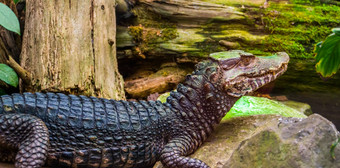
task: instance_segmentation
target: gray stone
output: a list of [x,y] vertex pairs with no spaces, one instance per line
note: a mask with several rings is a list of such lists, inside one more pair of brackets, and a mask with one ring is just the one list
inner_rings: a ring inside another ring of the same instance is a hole
[[[223,122],[217,127],[213,134],[191,157],[199,159],[205,162],[213,168],[253,168],[261,167],[265,168],[269,167],[296,168],[305,168],[316,167],[333,168],[340,167],[340,159],[335,160],[331,158],[330,146],[338,139],[339,134],[334,125],[328,120],[317,114],[314,114],[305,119],[287,118],[272,115],[237,118]],[[335,156],[340,158],[340,146],[335,147]],[[160,168],[163,166],[158,162],[154,168]]]
[[281,101],[281,103],[285,104],[285,105],[295,109],[299,111],[308,116],[312,114],[313,114],[311,107],[309,104],[295,101],[287,100],[289,101]]

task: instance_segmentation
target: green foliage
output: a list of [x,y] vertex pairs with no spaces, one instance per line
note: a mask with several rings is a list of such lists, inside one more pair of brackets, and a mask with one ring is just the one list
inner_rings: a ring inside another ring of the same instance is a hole
[[336,73],[340,68],[340,28],[334,28],[336,29],[332,29],[333,33],[327,37],[325,41],[323,42],[318,43],[315,48],[316,57],[315,58],[317,62],[316,67],[316,71],[322,75],[322,76],[327,78],[330,77]]
[[20,35],[20,27],[18,19],[14,13],[9,7],[2,3],[0,3],[0,25],[7,29],[8,30],[12,31]]
[[12,68],[5,64],[0,64],[0,80],[1,80],[10,85],[14,87],[17,87],[18,85],[19,80],[17,75],[15,71]]
[[20,0],[13,0],[16,5],[19,1]]

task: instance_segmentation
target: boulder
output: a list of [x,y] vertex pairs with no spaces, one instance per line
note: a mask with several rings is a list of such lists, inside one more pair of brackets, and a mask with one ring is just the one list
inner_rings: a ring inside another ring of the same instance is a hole
[[287,101],[281,101],[281,103],[285,104],[285,105],[295,109],[299,111],[308,116],[312,114],[313,114],[311,107],[309,104],[295,101],[289,100],[285,100]]
[[[285,118],[273,115],[262,115],[246,117],[240,117],[225,121],[218,125],[215,131],[207,140],[191,157],[199,159],[203,161],[213,168],[225,168],[274,167],[297,168],[322,167],[333,168],[340,167],[340,160],[332,158],[330,150],[333,143],[339,138],[339,134],[334,125],[328,120],[317,114],[313,114],[304,119],[290,118]],[[336,158],[340,156],[340,147],[336,146],[334,152]],[[159,168],[163,167],[159,161],[153,168]]]

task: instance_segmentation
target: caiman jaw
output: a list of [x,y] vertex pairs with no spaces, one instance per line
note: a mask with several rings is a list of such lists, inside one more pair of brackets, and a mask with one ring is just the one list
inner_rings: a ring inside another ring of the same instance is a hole
[[241,96],[249,93],[256,90],[264,85],[269,83],[274,80],[281,75],[287,70],[288,64],[289,63],[282,63],[280,67],[276,69],[270,69],[266,71],[262,70],[259,74],[245,74],[234,79],[228,82],[226,82],[225,89],[227,90],[227,94],[234,97],[239,97]]

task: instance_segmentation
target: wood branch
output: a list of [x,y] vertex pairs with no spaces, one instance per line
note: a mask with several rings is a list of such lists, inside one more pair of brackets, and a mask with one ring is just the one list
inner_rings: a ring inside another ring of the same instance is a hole
[[7,62],[7,63],[10,67],[14,69],[17,74],[27,86],[28,85],[31,83],[31,74],[20,66],[12,57],[12,56],[8,55],[9,59]]
[[10,54],[6,48],[2,40],[0,40],[0,54],[1,54],[3,58],[1,59],[5,59],[4,63],[5,63],[11,67],[23,81],[27,85],[31,83],[31,74],[19,65]]

